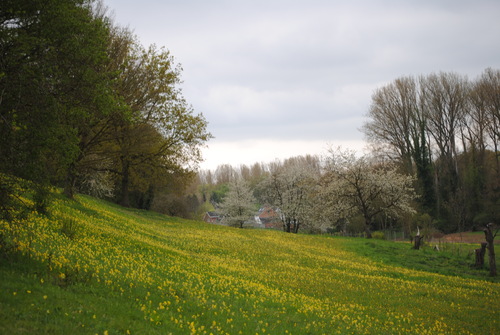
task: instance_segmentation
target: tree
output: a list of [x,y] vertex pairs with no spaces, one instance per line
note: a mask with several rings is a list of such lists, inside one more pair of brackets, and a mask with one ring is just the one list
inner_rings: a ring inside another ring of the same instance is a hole
[[129,52],[136,42],[135,38],[129,30],[115,26],[106,15],[107,9],[99,0],[93,8],[93,15],[107,23],[107,31],[105,42],[106,62],[98,69],[107,79],[109,91],[113,92],[113,100],[108,102],[108,105],[101,107],[96,115],[78,123],[77,137],[78,141],[78,153],[67,169],[64,190],[67,197],[72,198],[76,190],[81,191],[88,188],[88,180],[99,180],[106,185],[94,185],[97,189],[101,188],[110,189],[111,179],[112,155],[107,148],[113,137],[113,126],[118,122],[129,122],[132,116],[130,108],[119,94],[118,83],[126,63]]
[[[115,182],[115,190],[121,204],[129,207],[131,191],[141,198],[153,196],[155,188],[168,183],[170,178],[192,178],[193,170],[201,159],[200,148],[211,136],[206,129],[207,123],[201,114],[196,116],[182,96],[179,88],[181,67],[175,65],[169,52],[163,48],[158,49],[154,44],[145,50],[129,30],[113,25],[106,16],[102,4],[94,9],[95,15],[110,23],[106,40],[105,51],[109,61],[98,70],[107,75],[114,101],[99,109],[100,113],[80,123],[77,129],[78,149],[74,159],[68,167],[65,192],[71,198],[76,186],[86,183],[88,179],[101,181],[106,183],[113,178]],[[136,206],[138,202],[144,203],[143,199],[134,199]]]
[[[472,109],[471,110],[471,117],[475,126],[472,138],[478,138],[477,142],[480,150],[485,148],[488,143],[496,154],[496,174],[500,177],[500,156],[499,152],[500,134],[500,70],[495,70],[488,67],[473,85],[470,97]],[[489,138],[488,142],[485,137]]]
[[107,23],[92,14],[91,0],[70,0],[58,1],[52,0],[41,2],[21,0],[7,0],[1,2],[0,13],[0,93],[0,154],[3,158],[0,168],[4,172],[35,181],[39,185],[58,181],[81,153],[80,140],[85,135],[88,124],[108,113],[114,100],[109,73],[103,71],[107,63],[106,51]]
[[368,138],[375,142],[381,142],[389,144],[389,153],[400,159],[407,173],[411,174],[413,170],[415,147],[416,146],[415,139],[419,139],[420,135],[420,122],[422,117],[420,111],[418,101],[418,89],[416,81],[411,77],[402,77],[389,84],[376,90],[372,97],[372,102],[368,114],[371,120],[363,125],[363,130]]
[[232,180],[229,184],[229,190],[220,206],[219,212],[224,216],[224,220],[228,222],[231,225],[239,226],[239,228],[243,228],[245,221],[252,217],[255,212],[255,201],[252,192],[247,183],[244,179],[237,177]]
[[416,172],[417,178],[417,187],[422,195],[419,200],[424,211],[434,212],[435,203],[432,164],[430,145],[427,134],[427,115],[423,113],[421,92],[419,84],[423,80],[417,81],[412,77],[402,77],[389,84],[376,90],[372,97],[372,102],[368,113],[369,121],[364,124],[363,130],[368,139],[373,143],[385,146],[390,157],[401,162],[405,173],[412,174]]
[[[466,77],[453,73],[442,73],[421,76],[416,80],[410,77],[397,78],[394,82],[375,91],[368,115],[370,119],[364,126],[363,130],[372,143],[385,149],[391,161],[401,165],[406,173],[416,173],[417,181],[415,186],[419,196],[420,210],[431,214],[438,219],[440,229],[448,232],[472,228],[472,223],[485,216],[491,216],[488,209],[498,202],[499,165],[498,145],[500,100],[498,92],[500,85],[500,71],[488,69],[474,82],[470,82]],[[491,154],[490,150],[495,153],[496,167],[490,164]]]
[[[437,179],[439,183],[436,187],[440,191],[437,193],[439,202],[438,209],[442,208],[446,210],[446,215],[449,217],[455,214],[452,208],[465,208],[466,204],[456,202],[463,197],[457,197],[456,193],[460,191],[459,168],[457,159],[458,153],[458,147],[456,142],[459,137],[460,131],[460,127],[463,123],[467,103],[466,99],[467,95],[468,83],[466,78],[454,73],[442,73],[438,74],[432,74],[422,79],[422,91],[423,107],[427,120],[427,130],[437,148],[437,159],[435,163],[439,178]],[[458,227],[462,227],[465,218],[462,214],[452,220],[458,223]]]
[[282,215],[283,227],[285,232],[289,232],[297,233],[302,224],[307,224],[308,215],[311,204],[310,200],[315,181],[315,177],[319,174],[319,160],[313,156],[301,156],[288,159],[283,162],[276,162],[270,166],[270,172],[268,177],[262,182],[261,186],[264,190],[264,201],[279,209]]
[[367,157],[357,158],[352,151],[330,150],[330,154],[326,168],[326,172],[322,177],[323,191],[317,195],[324,199],[322,208],[335,220],[348,219],[360,214],[364,219],[366,236],[371,239],[371,228],[375,218],[380,215],[396,218],[401,217],[407,213],[413,213],[412,203],[415,198],[413,187],[413,177],[398,173],[396,167],[389,165],[372,165]]

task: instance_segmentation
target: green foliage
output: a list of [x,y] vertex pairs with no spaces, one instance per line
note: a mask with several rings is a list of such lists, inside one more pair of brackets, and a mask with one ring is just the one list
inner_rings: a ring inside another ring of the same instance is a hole
[[372,233],[372,238],[376,239],[385,240],[385,236],[384,232],[378,231],[376,231]]
[[417,230],[417,226],[420,231],[421,231],[421,235],[425,237],[425,238],[429,238],[431,237],[437,232],[435,227],[436,223],[429,214],[425,213],[421,214],[416,214],[413,219],[414,223],[414,224],[411,229],[412,229],[410,233],[414,235]]
[[38,2],[24,0],[16,1],[6,0],[0,4],[0,30],[2,53],[0,88],[2,95],[0,102],[0,155],[4,158],[0,162],[0,171],[31,180],[41,186],[36,192],[35,206],[39,212],[45,212],[47,206],[44,188],[51,182],[61,182],[67,170],[82,153],[82,137],[90,138],[89,127],[108,113],[114,99],[110,86],[110,78],[104,69],[106,61],[106,39],[108,32],[106,23],[92,15],[90,1],[52,1]]
[[346,229],[348,233],[355,234],[359,234],[364,232],[365,230],[365,222],[363,216],[359,215],[358,214],[357,216],[350,218],[346,226]]
[[37,1],[23,0],[5,0],[0,3],[0,157],[0,171],[32,181],[40,185],[35,195],[35,208],[44,214],[48,205],[44,189],[50,184],[64,185],[65,194],[71,198],[78,187],[95,195],[110,197],[117,188],[123,204],[129,205],[129,192],[135,192],[134,204],[149,208],[152,198],[147,192],[152,186],[169,179],[171,175],[188,180],[193,174],[186,166],[195,167],[201,160],[200,146],[212,136],[207,130],[207,122],[201,114],[196,115],[181,95],[179,88],[181,67],[174,65],[173,58],[167,50],[153,45],[146,49],[141,46],[128,30],[113,26],[101,7],[92,0]]
[[229,190],[229,184],[219,184],[212,192],[210,195],[210,200],[214,203],[218,204],[222,203],[226,195]]
[[35,211],[41,214],[48,214],[48,208],[50,203],[50,199],[51,193],[49,187],[44,185],[36,184],[33,196],[34,208]]

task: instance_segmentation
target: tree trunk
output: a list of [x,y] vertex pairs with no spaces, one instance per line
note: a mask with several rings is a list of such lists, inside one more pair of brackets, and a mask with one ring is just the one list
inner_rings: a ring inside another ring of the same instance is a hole
[[68,169],[67,173],[63,192],[66,197],[70,199],[74,199],[75,188],[76,180],[76,175],[75,168],[74,164],[71,164]]
[[120,204],[125,207],[130,207],[129,190],[129,162],[126,160],[122,160],[122,172],[121,191],[121,195]]
[[495,276],[497,275],[496,268],[496,264],[494,246],[494,239],[496,235],[497,234],[493,234],[492,229],[493,224],[492,223],[488,223],[483,231],[484,231],[486,240],[488,245],[487,247],[489,252],[489,258],[490,276]]
[[289,218],[288,217],[285,221],[284,226],[284,231],[288,233],[292,232],[291,231],[291,223]]
[[484,259],[486,251],[487,245],[487,244],[488,243],[484,242],[482,243],[481,244],[481,248],[477,249],[475,249],[475,262],[474,267],[477,268],[483,268],[484,264]]
[[365,227],[366,238],[371,239],[372,237],[372,235],[370,227],[371,226],[368,222],[367,224],[366,222]]
[[422,236],[418,235],[414,237],[414,244],[413,249],[418,250],[419,250],[422,244],[422,239],[423,241],[424,236]]
[[299,221],[297,220],[294,221],[294,226],[293,233],[297,234],[299,229]]

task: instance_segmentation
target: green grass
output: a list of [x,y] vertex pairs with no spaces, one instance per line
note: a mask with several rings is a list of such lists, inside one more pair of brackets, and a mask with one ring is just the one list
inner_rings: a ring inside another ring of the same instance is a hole
[[499,334],[500,284],[497,279],[489,278],[487,270],[475,270],[468,266],[472,261],[465,250],[436,252],[430,248],[412,250],[410,244],[385,241],[288,234],[279,231],[238,229],[169,217],[151,212],[127,209],[82,195],[74,202],[57,195],[48,217],[32,215],[25,221],[10,225],[0,221],[3,241],[18,249],[13,254],[2,251],[0,259],[0,334],[323,334]]
[[52,283],[44,281],[45,276],[41,276],[33,271],[37,266],[28,260],[17,260],[23,263],[10,263],[1,267],[2,286],[0,333],[5,334],[69,334],[102,333],[107,329],[113,328],[117,333],[125,333],[126,327],[133,326],[139,331],[149,332],[149,328],[141,326],[143,320],[133,313],[133,306],[129,298],[125,298],[101,285],[74,284],[67,287],[61,287]]
[[[437,244],[426,244],[419,250],[414,250],[409,242],[397,242],[378,240],[351,239],[346,248],[352,252],[380,263],[445,275],[484,280],[499,283],[500,277],[489,277],[488,255],[485,256],[485,265],[483,269],[477,269],[472,266],[475,261],[474,249],[479,248],[479,244],[453,243],[440,243],[438,251],[433,247]],[[500,259],[497,252],[496,259],[498,265]]]

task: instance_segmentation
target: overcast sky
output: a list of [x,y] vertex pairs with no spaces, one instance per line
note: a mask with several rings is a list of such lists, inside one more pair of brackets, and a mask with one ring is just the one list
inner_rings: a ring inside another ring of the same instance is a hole
[[239,165],[273,161],[299,155],[324,153],[329,145],[339,145],[361,151],[365,145],[362,127],[374,90],[402,76],[428,74],[441,71],[459,73],[474,79],[487,67],[500,68],[500,0],[432,0],[398,1],[266,0],[231,1],[189,0],[104,0],[120,26],[129,26],[145,47],[154,44],[166,47],[183,68],[183,94],[197,113],[202,113],[209,123],[209,131],[216,137],[208,143],[201,168],[215,169],[219,164]]

